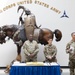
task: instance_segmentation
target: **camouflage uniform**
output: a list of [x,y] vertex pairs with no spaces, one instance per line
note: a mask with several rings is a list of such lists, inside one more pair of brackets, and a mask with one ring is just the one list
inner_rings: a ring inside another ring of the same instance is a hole
[[[70,75],[75,75],[74,71],[75,65],[75,42],[71,40],[67,45],[66,48],[66,52],[69,53],[69,61],[70,71]],[[72,51],[68,52],[69,50],[69,48],[70,50],[72,46],[74,49]]]
[[[33,40],[31,43],[28,39],[26,42],[25,40],[25,44],[24,42],[23,46],[25,57],[25,62],[36,61],[37,61],[37,54],[39,50],[39,48],[37,42]],[[34,54],[34,57],[31,57],[29,56],[30,54]]]
[[[51,44],[52,45],[46,45],[44,48],[45,61],[48,62],[56,62],[56,58],[57,50],[56,46]],[[48,57],[51,56],[53,58],[50,60],[46,58]]]

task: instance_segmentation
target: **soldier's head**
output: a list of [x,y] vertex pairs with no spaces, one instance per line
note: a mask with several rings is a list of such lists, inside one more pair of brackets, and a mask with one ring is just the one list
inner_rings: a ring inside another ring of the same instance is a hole
[[50,44],[51,46],[53,39],[49,39],[48,42],[49,46]]
[[72,39],[74,42],[75,40],[75,32],[73,32],[71,33]]
[[29,41],[32,42],[33,40],[33,35],[31,33],[29,36]]

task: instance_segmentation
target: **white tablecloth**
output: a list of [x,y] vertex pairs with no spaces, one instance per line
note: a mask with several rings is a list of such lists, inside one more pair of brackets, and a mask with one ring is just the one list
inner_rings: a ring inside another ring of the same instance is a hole
[[[28,66],[28,65],[26,65],[26,63],[21,63],[17,61],[14,62],[14,64],[12,66]],[[49,63],[46,62],[46,63],[43,63],[44,64],[44,66],[53,66],[53,65],[59,65],[58,63],[55,62]],[[33,66],[33,65],[29,65],[29,66]],[[40,65],[40,66],[43,66],[43,65]],[[36,66],[35,64],[34,66]],[[31,62],[32,63],[32,62]],[[39,66],[39,65],[38,65]]]

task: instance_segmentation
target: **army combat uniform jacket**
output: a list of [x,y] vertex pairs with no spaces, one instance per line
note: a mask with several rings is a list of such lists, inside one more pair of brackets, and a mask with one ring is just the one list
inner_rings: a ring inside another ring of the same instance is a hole
[[[48,62],[56,62],[56,59],[57,49],[55,45],[46,45],[44,48],[45,61]],[[48,56],[52,57],[52,60],[47,59]]]
[[[25,40],[25,44],[24,42],[23,47],[25,56],[25,60],[26,62],[33,61],[37,61],[37,53],[39,52],[39,48],[37,42],[33,40],[31,43],[28,39],[26,42]],[[34,54],[34,57],[29,57],[30,54]]]
[[[69,60],[75,60],[75,42],[74,42],[71,40],[66,46],[66,52],[69,53]],[[73,50],[69,52],[68,52],[70,48],[71,49]]]

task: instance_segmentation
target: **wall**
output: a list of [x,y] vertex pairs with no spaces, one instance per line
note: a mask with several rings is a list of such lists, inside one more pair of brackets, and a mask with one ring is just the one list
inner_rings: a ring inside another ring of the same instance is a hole
[[[68,64],[68,54],[66,54],[65,49],[67,42],[68,42],[72,39],[71,38],[70,34],[74,31],[75,31],[75,20],[74,22],[75,16],[74,17],[75,13],[75,8],[74,10],[75,4],[74,5],[75,1],[75,0],[36,0],[32,0],[32,3],[30,3],[30,0],[0,0],[0,26],[2,26],[8,24],[6,25],[16,24],[17,26],[19,19],[20,14],[21,16],[22,10],[19,11],[19,13],[17,13],[17,9],[19,5],[25,6],[26,8],[30,9],[32,13],[36,16],[37,25],[40,26],[38,25],[42,25],[41,28],[48,28],[52,30],[53,32],[56,29],[62,30],[61,31],[63,35],[62,40],[60,42],[56,42],[54,37],[53,44],[57,46],[58,51],[57,56],[58,63],[62,66],[67,66]],[[0,44],[0,67],[5,66],[8,64],[10,64],[11,61],[16,58],[17,53],[17,49],[16,46],[12,40],[7,40],[6,38],[7,42],[3,44]],[[43,49],[44,46],[39,44],[40,49],[39,52],[38,57],[38,61],[42,61],[44,60]],[[63,16],[64,11],[65,11],[69,18],[65,17],[62,17],[61,19],[62,14]],[[24,56],[23,51],[22,49],[22,60],[24,60]],[[28,1],[29,3],[29,4],[27,3]],[[36,1],[36,3],[34,2]],[[23,16],[24,18],[24,15]]]

